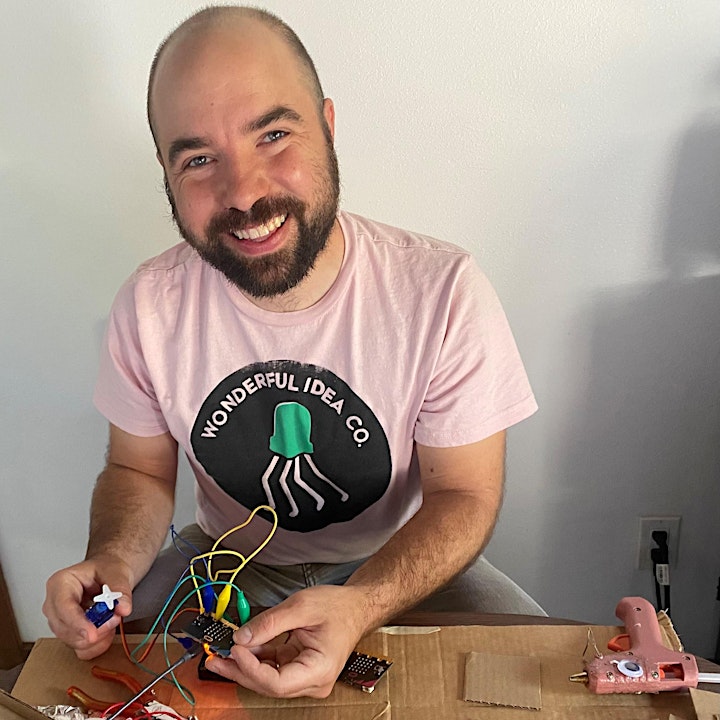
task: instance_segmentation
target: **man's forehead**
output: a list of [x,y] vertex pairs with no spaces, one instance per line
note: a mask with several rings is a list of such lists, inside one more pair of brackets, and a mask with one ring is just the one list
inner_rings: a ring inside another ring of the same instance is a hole
[[271,62],[281,56],[287,57],[288,49],[276,33],[257,21],[248,20],[243,22],[236,21],[227,25],[184,29],[172,38],[163,50],[158,62],[153,91],[175,80],[178,75],[183,76],[194,73],[202,74],[206,70],[216,70],[224,64],[238,71],[242,71],[244,67]]
[[258,112],[277,105],[293,104],[293,98],[298,91],[305,93],[306,82],[298,82],[302,75],[298,61],[282,39],[259,23],[254,23],[255,27],[241,27],[239,33],[229,28],[215,28],[178,37],[160,58],[152,89],[153,120],[159,125],[176,124],[182,109],[201,106],[211,113],[213,106],[237,100],[256,108]]

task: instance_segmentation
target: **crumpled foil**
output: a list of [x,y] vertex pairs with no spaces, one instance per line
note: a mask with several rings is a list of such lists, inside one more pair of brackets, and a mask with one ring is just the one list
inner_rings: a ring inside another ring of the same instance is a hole
[[[178,713],[170,707],[162,704],[156,701],[152,701],[145,704],[145,708],[152,716],[158,720],[164,720],[167,718],[171,718],[175,720],[175,716],[185,717]],[[167,713],[172,713],[172,715],[167,715]]]
[[42,713],[52,719],[69,720],[86,720],[90,717],[76,707],[63,705],[56,705],[52,706],[41,706],[36,709]]
[[[61,705],[53,706],[41,706],[36,709],[53,720],[89,720],[93,717],[86,714],[76,707]],[[170,707],[155,701],[151,701],[145,705],[145,710],[158,720],[165,720],[171,718],[175,720],[175,716],[184,717]],[[172,715],[167,714],[172,712]]]

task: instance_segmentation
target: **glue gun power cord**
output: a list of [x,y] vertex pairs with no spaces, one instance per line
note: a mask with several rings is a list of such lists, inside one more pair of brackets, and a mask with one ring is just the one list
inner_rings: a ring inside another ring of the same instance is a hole
[[655,586],[656,600],[656,607],[658,611],[665,609],[670,615],[670,596],[669,557],[668,536],[666,531],[652,531],[652,540],[658,546],[651,549],[651,557],[653,564],[653,577]]

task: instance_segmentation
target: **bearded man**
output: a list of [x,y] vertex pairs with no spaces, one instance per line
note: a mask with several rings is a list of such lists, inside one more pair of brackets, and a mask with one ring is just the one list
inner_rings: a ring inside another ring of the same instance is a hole
[[[142,265],[119,291],[110,318],[94,402],[111,423],[107,464],[93,492],[90,537],[85,560],[50,577],[44,609],[53,631],[85,659],[107,650],[120,619],[157,614],[187,562],[172,549],[159,553],[173,515],[178,449],[185,451],[196,477],[197,522],[180,534],[201,555],[221,537],[223,549],[247,559],[269,535],[273,518],[263,510],[240,532],[222,537],[261,505],[275,509],[278,530],[236,578],[251,605],[268,608],[235,631],[231,657],[208,659],[209,669],[260,693],[279,697],[327,695],[359,638],[410,607],[543,615],[539,606],[481,556],[501,506],[506,428],[535,412],[536,405],[500,303],[468,253],[459,247],[338,210],[339,178],[334,146],[334,104],[324,96],[312,61],[295,33],[274,15],[251,8],[213,6],[189,18],[164,41],[155,56],[148,88],[148,115],[175,222],[184,242]],[[83,610],[104,583],[123,594],[112,619],[98,629],[88,622]],[[286,631],[290,640],[278,649],[272,641]]]

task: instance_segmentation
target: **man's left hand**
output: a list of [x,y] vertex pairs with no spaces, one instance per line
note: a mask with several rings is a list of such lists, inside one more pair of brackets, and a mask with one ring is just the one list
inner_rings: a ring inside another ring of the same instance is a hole
[[[275,607],[260,614],[235,632],[230,658],[212,657],[205,663],[208,669],[262,695],[281,698],[305,696],[323,698],[329,695],[345,663],[365,630],[362,621],[366,599],[358,589],[347,586],[328,586],[312,587],[299,591]],[[279,638],[286,633],[290,633],[284,643]]]

